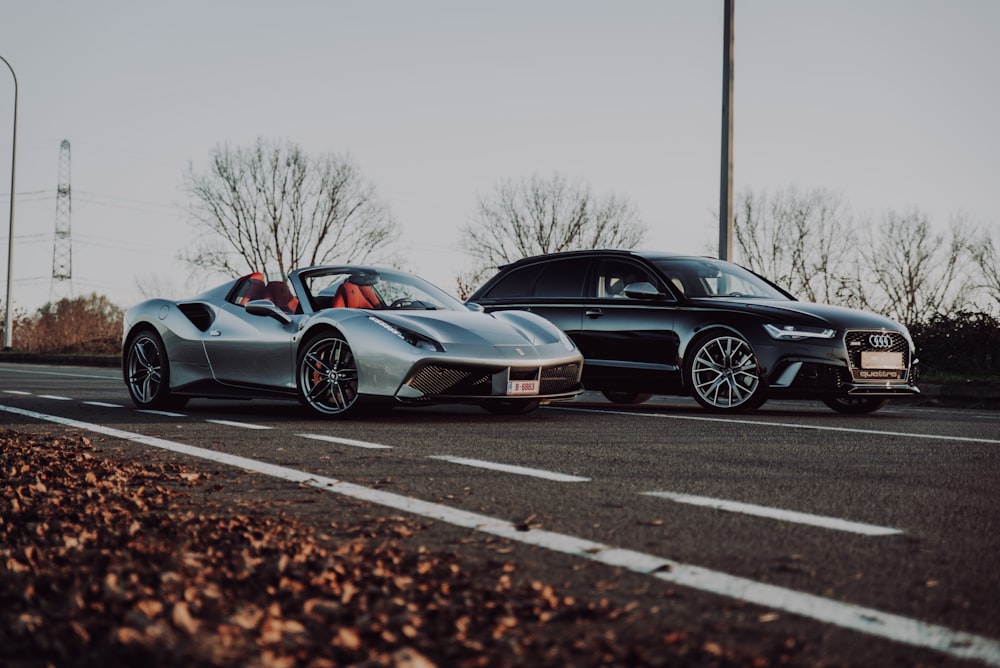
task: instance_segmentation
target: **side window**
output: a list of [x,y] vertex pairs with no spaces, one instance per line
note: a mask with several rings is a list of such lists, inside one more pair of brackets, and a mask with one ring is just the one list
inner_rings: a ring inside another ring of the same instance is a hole
[[533,296],[538,297],[579,298],[583,296],[585,279],[590,261],[586,258],[574,258],[549,262],[535,285]]
[[521,298],[530,296],[535,282],[541,270],[545,268],[545,263],[539,263],[514,270],[501,279],[484,297],[488,299]]
[[598,298],[605,299],[627,299],[624,293],[625,287],[632,283],[647,282],[661,290],[663,289],[653,275],[641,266],[627,260],[613,259],[605,259],[600,261],[595,277],[597,283],[595,293]]

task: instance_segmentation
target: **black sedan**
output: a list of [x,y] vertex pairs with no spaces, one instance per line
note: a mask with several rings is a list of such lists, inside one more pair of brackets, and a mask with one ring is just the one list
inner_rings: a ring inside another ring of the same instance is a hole
[[638,403],[655,394],[691,395],[706,409],[724,412],[756,410],[769,398],[818,399],[840,413],[861,414],[878,410],[893,397],[917,394],[917,357],[912,340],[905,326],[875,313],[801,301],[768,280],[740,266],[716,259],[655,252],[592,250],[535,256],[505,266],[468,299],[489,311],[510,309],[529,310],[553,322],[572,338],[585,357],[583,384],[587,390],[599,391],[616,403]]

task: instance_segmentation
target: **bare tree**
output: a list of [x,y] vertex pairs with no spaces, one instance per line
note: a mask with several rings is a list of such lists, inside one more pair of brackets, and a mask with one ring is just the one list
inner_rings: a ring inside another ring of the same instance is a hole
[[371,184],[367,183],[349,157],[331,154],[309,157],[295,144],[259,140],[250,148],[236,148],[224,144],[211,151],[209,169],[199,174],[190,165],[185,175],[185,188],[192,200],[188,210],[204,232],[200,245],[185,259],[195,267],[235,275],[251,270],[277,270],[282,276],[295,267],[340,262],[376,261],[399,236],[398,226]]
[[476,217],[462,229],[462,245],[477,264],[471,275],[459,279],[459,286],[472,284],[496,267],[530,255],[570,250],[606,247],[633,248],[643,240],[646,230],[632,202],[624,197],[610,195],[603,199],[595,197],[590,187],[582,184],[568,184],[565,177],[555,173],[550,180],[536,176],[517,182],[508,179],[500,183],[492,195],[478,198]]
[[996,306],[1000,306],[1000,233],[1000,226],[994,225],[989,229],[981,233],[970,247],[972,260],[978,271],[978,280],[974,281],[978,290],[990,301]]
[[953,218],[947,234],[935,234],[927,215],[915,209],[902,213],[888,211],[877,224],[868,225],[865,241],[861,246],[858,279],[859,290],[856,295],[862,306],[890,316],[908,325],[929,321],[933,316],[954,313],[969,306],[969,299],[974,286],[968,279],[970,237],[967,225],[962,217]]
[[855,234],[851,217],[839,195],[823,189],[815,189],[801,194],[795,187],[772,194],[746,192],[737,198],[738,204],[734,224],[734,232],[741,262],[751,269],[769,278],[799,297],[814,302],[836,303],[842,299],[845,288],[853,274],[852,259],[855,253]]

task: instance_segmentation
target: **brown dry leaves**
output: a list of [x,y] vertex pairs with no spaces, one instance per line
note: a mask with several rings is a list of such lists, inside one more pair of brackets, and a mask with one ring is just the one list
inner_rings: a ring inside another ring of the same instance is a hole
[[0,431],[0,472],[5,482],[0,503],[0,664],[80,666],[113,665],[312,666],[413,666],[606,665],[741,665],[771,663],[735,655],[720,645],[648,624],[637,605],[615,607],[605,597],[587,603],[561,594],[547,583],[512,584],[513,563],[468,572],[457,553],[400,546],[398,539],[416,534],[421,527],[403,517],[391,517],[358,527],[334,525],[328,535],[274,511],[251,516],[193,503],[184,489],[209,483],[211,476],[179,465],[121,464],[96,454],[89,440],[78,435],[40,437]]

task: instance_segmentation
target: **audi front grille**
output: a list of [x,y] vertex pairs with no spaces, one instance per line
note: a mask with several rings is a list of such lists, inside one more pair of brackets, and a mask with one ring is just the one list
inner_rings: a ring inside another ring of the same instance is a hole
[[852,330],[845,333],[845,341],[850,371],[855,382],[870,382],[903,381],[907,379],[911,364],[909,343],[902,333],[882,330]]

